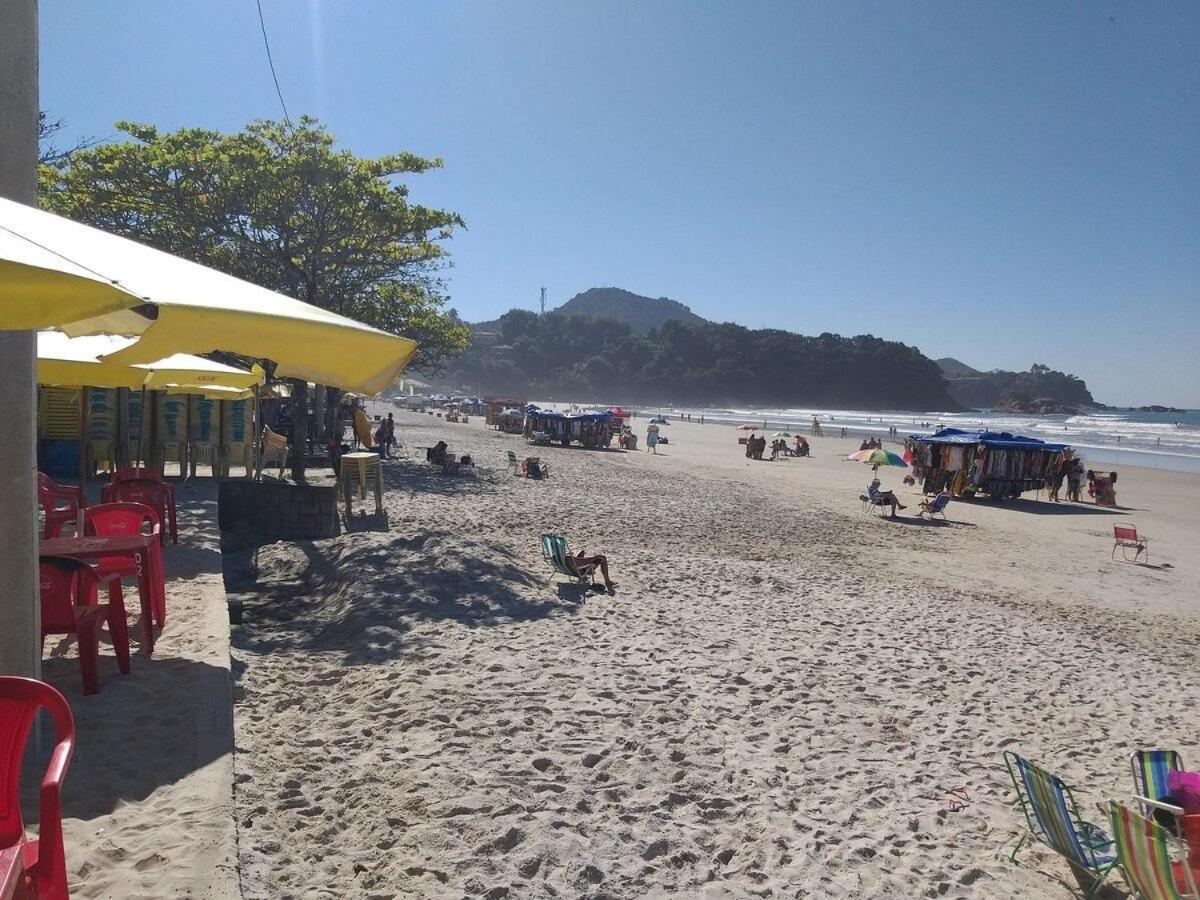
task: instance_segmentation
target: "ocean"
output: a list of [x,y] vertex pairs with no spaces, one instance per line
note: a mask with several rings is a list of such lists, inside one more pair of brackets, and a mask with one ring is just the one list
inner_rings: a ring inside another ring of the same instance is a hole
[[[769,430],[785,429],[807,434],[815,415],[827,435],[839,433],[845,427],[849,436],[886,435],[894,425],[901,439],[910,434],[929,434],[943,427],[1005,431],[1075,447],[1087,463],[1117,467],[1123,464],[1200,473],[1200,410],[1166,413],[1115,410],[1070,416],[1034,416],[977,410],[961,413],[901,411],[882,412],[812,409],[724,409],[682,408],[660,410],[673,416],[692,414],[694,421],[702,413],[707,421],[760,424],[765,420]],[[646,407],[644,413],[651,416],[655,410]]]

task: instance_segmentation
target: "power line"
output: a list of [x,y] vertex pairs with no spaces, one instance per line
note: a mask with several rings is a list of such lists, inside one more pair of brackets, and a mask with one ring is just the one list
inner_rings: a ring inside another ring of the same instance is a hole
[[285,121],[291,127],[290,117],[283,97],[273,61],[264,19],[261,0],[256,0],[258,15],[268,62],[277,94],[281,104]]

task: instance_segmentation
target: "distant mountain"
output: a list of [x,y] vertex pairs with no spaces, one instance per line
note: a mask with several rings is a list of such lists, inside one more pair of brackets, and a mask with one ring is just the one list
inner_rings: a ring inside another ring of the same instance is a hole
[[644,334],[670,320],[701,324],[707,321],[692,312],[688,306],[665,297],[652,298],[614,287],[590,288],[576,295],[552,312],[557,314],[617,320],[629,324],[634,331]]
[[[652,298],[614,287],[598,287],[586,290],[576,295],[557,308],[547,311],[551,315],[582,316],[595,319],[605,319],[626,323],[636,333],[645,334],[671,320],[701,324],[707,321],[694,313],[686,305],[666,297]],[[494,333],[500,328],[500,319],[474,323],[471,327],[475,332]]]
[[473,324],[470,348],[447,367],[440,380],[446,389],[515,397],[650,404],[681,403],[714,406],[745,404],[786,407],[959,410],[949,395],[943,371],[916,348],[866,335],[844,337],[827,333],[810,337],[776,329],[751,329],[732,323],[713,324],[680,303],[665,298],[653,299],[615,288],[596,288],[583,292],[545,316],[526,310],[511,310],[493,322]]
[[935,360],[936,363],[947,376],[958,376],[979,375],[979,371],[954,358],[947,357]]

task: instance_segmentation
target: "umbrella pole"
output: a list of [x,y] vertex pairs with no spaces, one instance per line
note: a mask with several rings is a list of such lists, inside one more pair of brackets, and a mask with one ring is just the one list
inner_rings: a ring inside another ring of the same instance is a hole
[[184,395],[184,422],[180,445],[180,472],[182,480],[186,482],[189,478],[190,451],[190,435],[191,403],[192,399],[191,395]]
[[214,477],[225,477],[225,456],[224,452],[225,442],[225,409],[226,401],[216,400],[215,404],[217,415],[218,430],[216,448],[213,461],[214,466],[212,473]]
[[80,435],[79,446],[78,480],[79,484],[79,500],[77,511],[76,534],[82,537],[84,529],[84,511],[87,505],[86,490],[88,406],[88,389],[85,385],[79,388],[79,401],[80,405],[79,420]]
[[143,383],[141,390],[139,410],[139,420],[138,439],[136,468],[141,468],[145,433],[147,421],[146,396],[146,385]]
[[252,449],[254,478],[257,479],[260,473],[259,460],[259,440],[258,433],[260,429],[259,423],[261,412],[260,405],[259,386],[257,383],[254,388],[253,423],[250,436]]

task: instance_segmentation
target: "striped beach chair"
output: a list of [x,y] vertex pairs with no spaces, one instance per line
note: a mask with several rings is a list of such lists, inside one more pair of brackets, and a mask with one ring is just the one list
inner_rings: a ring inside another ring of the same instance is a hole
[[582,585],[594,583],[594,570],[589,566],[579,570],[567,561],[567,542],[565,538],[556,535],[542,534],[541,541],[544,557],[554,570],[551,578],[560,575],[567,577]]
[[1118,801],[1110,803],[1110,818],[1118,861],[1122,872],[1134,895],[1141,900],[1200,900],[1191,868],[1186,862],[1172,864],[1172,849],[1177,854],[1186,847],[1155,822],[1140,815]]
[[1158,800],[1168,795],[1168,774],[1173,771],[1180,771],[1185,768],[1179,752],[1173,750],[1153,749],[1151,750],[1135,750],[1129,758],[1135,787],[1134,792],[1137,796],[1151,800]]
[[1117,862],[1113,841],[1101,828],[1082,819],[1070,789],[1061,779],[1011,751],[1005,751],[1004,760],[1028,827],[1028,832],[1021,837],[1009,857],[1014,863],[1018,852],[1030,837],[1043,843],[1064,857],[1075,870],[1091,877],[1092,885],[1085,896],[1093,898]]

